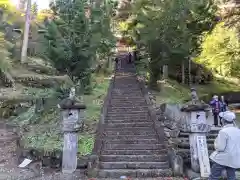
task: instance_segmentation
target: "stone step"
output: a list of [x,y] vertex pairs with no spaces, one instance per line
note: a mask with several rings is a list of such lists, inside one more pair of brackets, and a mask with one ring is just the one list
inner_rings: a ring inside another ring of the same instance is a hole
[[137,91],[136,93],[136,90],[128,89],[128,90],[120,88],[117,91],[113,92],[112,93],[112,97],[115,99],[129,99],[140,100],[145,100],[140,98],[143,97],[143,95],[141,91]]
[[[179,135],[179,137],[189,137],[189,134],[191,133],[180,132]],[[217,137],[218,133],[215,134],[209,133],[207,134],[207,138],[216,138]]]
[[123,162],[125,161],[119,162],[115,162],[116,161],[112,162],[101,162],[100,165],[100,169],[168,169],[169,167],[169,163],[167,162],[127,162],[129,161]]
[[112,109],[110,108],[108,109],[108,113],[112,113],[119,114],[119,113],[122,114],[123,113],[128,114],[132,114],[140,112],[148,113],[148,109],[143,109],[137,108],[139,109],[133,108],[128,107],[130,108],[126,109],[119,109],[115,108],[117,109]]
[[15,135],[11,135],[7,136],[1,136],[0,139],[0,147],[3,147],[8,144],[16,140],[17,138],[17,136]]
[[125,93],[129,92],[134,93],[140,93],[138,94],[142,93],[139,88],[140,87],[133,87],[135,86],[130,87],[124,86],[115,86],[114,88],[115,90],[111,92],[116,93],[121,93],[119,92]]
[[111,116],[115,116],[124,114],[129,116],[138,115],[145,115],[149,113],[149,111],[148,110],[140,111],[141,110],[138,111],[134,110],[130,112],[125,113],[124,109],[123,111],[116,112],[110,111],[108,111],[108,115]]
[[102,139],[105,140],[109,140],[107,141],[116,140],[124,140],[122,141],[127,140],[131,140],[146,139],[155,139],[157,137],[156,134],[150,135],[127,135],[123,134],[125,135],[121,135],[115,136],[117,135],[110,136],[112,135],[108,136],[106,136]]
[[152,123],[152,119],[151,121],[148,117],[141,117],[133,118],[129,117],[121,118],[119,117],[118,119],[112,118],[105,118],[105,122],[110,124],[113,123],[111,124],[118,123]]
[[103,162],[120,162],[124,161],[129,162],[167,162],[168,160],[167,154],[161,154],[159,155],[101,155],[100,157],[100,161]]
[[103,149],[107,150],[111,149],[109,150],[135,150],[133,149],[138,150],[155,150],[165,148],[164,144],[104,144],[103,147]]
[[143,96],[142,92],[140,90],[136,90],[127,88],[119,88],[119,89],[113,92],[112,91],[112,95],[113,97],[126,98],[132,98],[130,97],[134,98],[139,97],[139,100],[141,96]]
[[[189,145],[189,137],[178,137],[179,141],[180,140],[184,143],[188,143]],[[214,144],[215,138],[214,139],[208,138],[207,139],[207,144]]]
[[133,128],[140,127],[153,127],[153,123],[149,121],[150,122],[137,122],[129,123],[125,122],[121,123],[117,123],[115,122],[114,124],[114,122],[106,124],[106,128],[108,129],[117,128],[131,128],[135,127]]
[[120,94],[116,96],[117,95],[112,95],[111,103],[112,102],[125,102],[140,103],[144,103],[144,102],[146,103],[144,99],[141,98],[143,98],[142,95],[137,95],[137,96],[133,94],[129,94],[129,92],[127,96],[127,94]]
[[122,176],[126,176],[132,178],[143,178],[152,177],[150,178],[159,177],[170,177],[172,176],[172,172],[171,169],[138,169],[134,170],[124,169],[100,169],[98,173],[99,178],[119,178]]
[[118,92],[119,93],[112,94],[111,98],[112,97],[111,101],[112,100],[117,101],[134,101],[141,102],[145,102],[145,99],[143,99],[143,95],[138,93],[138,94],[129,93],[128,91],[128,93],[124,93]]
[[[178,149],[177,152],[177,154],[182,156],[184,158],[189,158],[190,156],[190,149]],[[208,154],[210,155],[214,150],[208,150]]]
[[214,125],[211,129],[210,133],[213,134],[218,134],[218,132],[223,128],[219,127],[214,127]]
[[139,103],[133,102],[135,103],[130,102],[122,103],[114,103],[110,102],[109,106],[113,106],[117,107],[122,106],[126,107],[133,106],[140,106],[138,107],[143,106],[147,105],[146,104],[145,102],[143,103]]
[[119,95],[113,94],[112,94],[111,98],[112,97],[111,101],[116,102],[122,102],[126,101],[131,102],[142,102],[142,103],[146,101],[143,99],[142,100],[143,96],[139,94],[136,94],[138,95],[129,93],[125,94],[119,94],[121,93],[117,94]]
[[108,140],[104,143],[107,144],[157,144],[158,142],[159,141],[155,138],[156,139],[141,139],[135,140],[137,139],[133,140],[124,140],[120,139],[119,141],[119,139],[113,140]]
[[127,95],[121,94],[120,92],[117,94],[112,94],[112,99],[110,100],[117,101],[133,101],[142,102],[146,102],[143,98],[143,96],[141,95],[136,96],[132,94],[130,96],[129,94],[131,93],[127,93]]
[[148,109],[148,106],[147,105],[143,106],[134,106],[131,105],[127,106],[110,106],[107,108],[112,110],[113,108],[113,110],[118,109],[123,110],[134,109],[139,110],[140,108],[140,110],[144,109]]
[[[149,113],[140,113],[132,114],[131,117],[127,114],[123,113],[122,115],[121,113],[121,116],[114,114],[107,114],[105,119],[109,119],[110,118],[113,120],[130,120],[143,119],[141,120],[149,119],[150,115],[149,117]],[[113,117],[114,119],[112,119]]]
[[111,131],[120,132],[130,132],[128,131],[135,132],[141,132],[139,133],[144,132],[154,132],[154,131],[153,127],[149,126],[150,127],[124,127],[126,128],[118,127],[105,127],[105,132]]
[[159,150],[106,150],[102,151],[102,153],[100,154],[105,155],[152,155],[167,154],[167,149],[161,149]]
[[[177,146],[180,148],[185,149],[189,149],[190,148],[190,144],[185,142],[183,142]],[[214,144],[207,144],[208,148],[208,150],[214,150],[215,148],[214,149]]]
[[138,111],[148,111],[148,107],[147,106],[143,107],[139,106],[130,105],[128,106],[121,106],[123,107],[119,106],[116,106],[108,107],[108,111],[115,112],[121,112],[123,111],[127,113],[127,112]]
[[140,89],[138,88],[139,89],[134,88],[122,87],[115,87],[116,90],[112,91],[112,95],[118,95],[116,96],[121,95],[127,95],[127,97],[132,97],[130,96],[129,95],[129,94],[138,96],[142,96],[142,93]]
[[115,82],[118,82],[118,85],[121,86],[128,86],[126,85],[131,86],[137,86],[137,82],[136,84],[137,81],[135,76],[132,76],[132,73],[129,77],[129,75],[127,76],[125,75],[123,76],[119,74],[120,75],[116,75],[115,80]]
[[138,107],[142,107],[146,106],[146,102],[136,101],[127,100],[121,101],[118,100],[114,101],[116,100],[112,101],[114,100],[110,101],[109,107],[115,107],[113,106],[118,107],[120,107],[122,104],[122,107],[127,107],[131,106],[129,107],[135,107],[133,106]]
[[133,87],[138,88],[136,87],[140,88],[139,87],[137,83],[136,78],[132,76],[133,77],[126,76],[122,77],[124,76],[119,76],[117,75],[115,79],[115,83],[116,87],[130,87],[135,88]]
[[114,113],[110,113],[109,115],[109,113],[105,116],[108,117],[118,117],[126,118],[130,118],[130,114],[132,118],[137,117],[141,117],[146,118],[144,117],[149,117],[149,113],[147,112],[137,112],[139,113],[135,112],[137,113],[126,113],[128,114],[124,113],[123,113],[119,116],[119,114]]
[[106,119],[110,119],[109,118],[113,120],[117,119],[116,120],[126,119],[130,120],[128,119],[133,119],[133,120],[138,118],[145,119],[143,118],[148,119],[149,117],[149,113],[135,113],[129,114],[131,113],[125,114],[124,112],[122,113],[118,112],[120,113],[109,113],[109,111],[106,117]]
[[118,135],[123,136],[121,135],[128,136],[136,136],[141,135],[146,136],[151,135],[149,136],[153,135],[157,135],[156,134],[153,130],[151,131],[149,131],[145,132],[147,131],[141,132],[137,131],[135,132],[131,130],[129,131],[124,130],[126,131],[107,131],[103,133],[107,136],[120,136]]

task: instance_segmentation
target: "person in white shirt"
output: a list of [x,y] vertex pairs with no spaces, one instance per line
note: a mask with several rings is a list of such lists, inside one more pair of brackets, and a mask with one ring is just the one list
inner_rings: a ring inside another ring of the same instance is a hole
[[210,159],[212,160],[213,164],[212,163],[211,173],[209,177],[209,180],[219,180],[222,174],[222,171],[225,169],[227,173],[227,179],[230,180],[236,180],[236,176],[235,173],[236,169],[240,168],[240,129],[236,127],[235,128],[234,121],[236,118],[235,113],[228,111],[224,111],[226,112],[220,112],[219,115],[223,124],[223,127],[219,132],[214,144],[215,146],[215,151],[211,154]]

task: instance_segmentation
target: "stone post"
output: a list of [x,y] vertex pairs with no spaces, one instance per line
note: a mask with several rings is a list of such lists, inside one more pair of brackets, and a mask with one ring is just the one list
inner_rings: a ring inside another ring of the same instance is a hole
[[193,88],[192,91],[192,102],[183,108],[181,110],[188,114],[186,117],[188,118],[187,122],[187,126],[190,133],[189,138],[190,147],[191,163],[191,167],[193,171],[198,173],[200,172],[202,178],[207,178],[210,174],[210,165],[208,151],[207,145],[206,134],[211,130],[211,126],[207,124],[206,117],[207,106],[199,101],[196,97],[197,96],[196,92]]
[[63,100],[59,105],[61,109],[62,117],[62,130],[64,134],[63,154],[62,161],[62,172],[65,174],[71,174],[76,170],[77,166],[78,138],[78,132],[80,131],[81,127],[83,124],[83,120],[80,114],[81,114],[82,110],[86,109],[86,106],[81,104],[76,100],[75,95],[75,90],[76,89],[72,88],[70,93],[69,98]]

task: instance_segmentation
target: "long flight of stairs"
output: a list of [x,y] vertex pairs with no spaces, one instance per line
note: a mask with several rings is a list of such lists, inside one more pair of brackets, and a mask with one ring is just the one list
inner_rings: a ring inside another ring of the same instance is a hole
[[135,70],[133,65],[128,64],[124,61],[121,62],[122,67],[117,70],[116,69],[114,87],[112,93],[112,98],[109,105],[105,125],[103,140],[103,145],[99,159],[99,169],[98,174],[99,178],[118,178],[122,176],[125,176],[133,178],[141,178],[164,177],[171,176],[171,171],[168,160],[167,151],[163,141],[160,142],[154,129],[153,122],[149,117],[147,104],[145,101],[135,75]]

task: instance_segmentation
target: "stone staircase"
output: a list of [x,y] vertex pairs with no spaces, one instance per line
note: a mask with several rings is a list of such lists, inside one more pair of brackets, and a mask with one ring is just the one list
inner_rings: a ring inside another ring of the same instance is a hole
[[[183,158],[185,165],[187,164],[190,165],[191,158],[190,155],[190,151],[189,134],[191,133],[184,132],[180,132],[178,138],[180,141],[181,139],[181,143],[178,144],[178,148],[177,153],[179,155]],[[214,150],[214,142],[218,134],[219,130],[220,129],[212,129],[207,135],[206,137],[207,141],[208,151],[209,157],[211,154]]]
[[110,102],[107,109],[107,115],[105,118],[105,122],[102,139],[102,147],[100,152],[98,169],[98,178],[117,178],[124,176],[135,178],[169,177],[172,173],[169,167],[167,152],[164,142],[164,140],[159,140],[157,133],[154,128],[154,121],[150,119],[148,107],[136,77],[135,74],[135,67],[123,61],[121,63],[121,67],[116,70],[114,82]]

